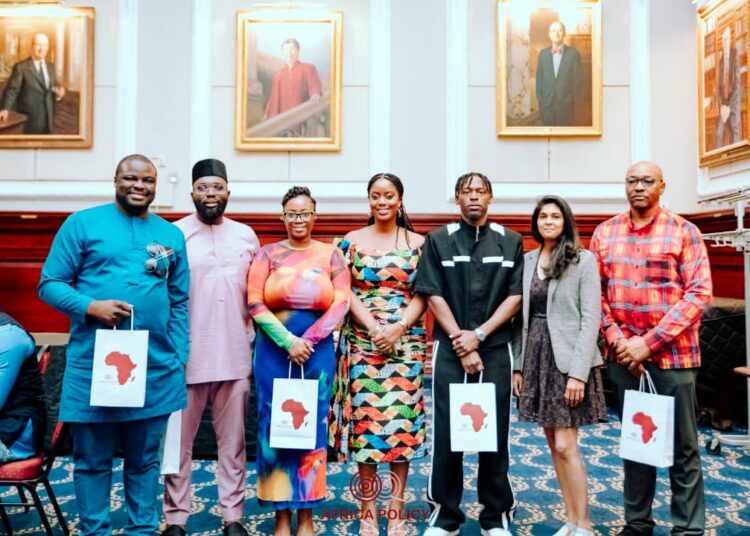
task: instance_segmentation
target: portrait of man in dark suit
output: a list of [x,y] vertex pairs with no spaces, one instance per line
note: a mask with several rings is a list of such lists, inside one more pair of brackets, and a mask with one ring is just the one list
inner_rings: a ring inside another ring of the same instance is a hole
[[575,106],[581,82],[581,61],[579,52],[574,48],[564,44],[566,30],[563,22],[555,21],[549,27],[549,35],[551,46],[543,49],[539,54],[536,76],[536,93],[542,125],[547,126],[570,126],[575,124]]
[[719,109],[719,114],[717,118],[716,141],[716,148],[740,142],[740,105],[741,101],[740,66],[740,60],[737,48],[733,46],[731,28],[727,25],[722,34],[722,46],[719,52],[718,61],[717,91],[716,98]]
[[24,134],[52,134],[54,130],[55,103],[61,100],[65,94],[65,89],[62,85],[58,84],[54,64],[46,60],[49,49],[49,39],[44,33],[38,33],[34,37],[30,56],[14,64],[0,102],[0,122],[8,120],[9,111],[15,111],[27,116],[23,129]]

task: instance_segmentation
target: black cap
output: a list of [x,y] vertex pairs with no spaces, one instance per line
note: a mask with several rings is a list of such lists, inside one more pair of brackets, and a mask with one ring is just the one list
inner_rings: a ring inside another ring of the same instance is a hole
[[216,176],[228,181],[226,169],[224,163],[217,159],[206,159],[199,161],[193,166],[192,173],[192,183],[203,177]]

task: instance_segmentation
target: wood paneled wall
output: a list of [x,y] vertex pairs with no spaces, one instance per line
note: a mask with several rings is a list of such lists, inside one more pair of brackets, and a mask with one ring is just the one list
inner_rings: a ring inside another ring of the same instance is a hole
[[[28,214],[17,212],[0,213],[0,309],[12,315],[31,332],[67,332],[69,327],[65,316],[55,311],[39,300],[36,290],[41,268],[55,234],[69,213],[65,212]],[[715,295],[739,298],[744,296],[742,255],[733,250],[708,246],[712,267]],[[314,234],[321,239],[330,239],[367,224],[363,215],[319,215]],[[264,244],[285,238],[284,228],[277,215],[253,215],[243,214],[229,216],[251,226]],[[705,233],[735,229],[735,216],[727,212],[693,214],[686,216]],[[526,216],[495,216],[491,219],[522,233],[527,251],[536,246],[530,231],[530,218]],[[411,220],[419,233],[426,233],[440,225],[456,220],[456,215],[428,215],[412,215]],[[576,219],[583,242],[587,246],[596,225],[608,217],[601,215],[578,215]],[[174,221],[184,214],[168,214],[165,218]]]

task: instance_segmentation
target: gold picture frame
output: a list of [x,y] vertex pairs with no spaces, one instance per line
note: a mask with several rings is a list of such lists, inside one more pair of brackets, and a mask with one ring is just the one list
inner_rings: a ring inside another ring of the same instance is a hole
[[64,7],[60,5],[29,5],[0,7],[0,148],[87,148],[92,147],[94,75],[94,43],[95,9],[91,7]]
[[496,34],[497,66],[497,136],[502,137],[539,137],[602,136],[602,94],[601,7],[600,0],[497,0],[497,30]]
[[[748,59],[748,29],[750,18],[750,0],[717,0],[698,9],[698,85],[699,165],[703,167],[717,166],[750,156],[750,125],[748,116],[750,112],[750,80],[747,73]],[[740,48],[735,45],[742,42]]]
[[238,150],[255,151],[339,151],[341,147],[341,123],[342,13],[337,11],[298,9],[241,11],[237,12],[236,55],[235,144]]

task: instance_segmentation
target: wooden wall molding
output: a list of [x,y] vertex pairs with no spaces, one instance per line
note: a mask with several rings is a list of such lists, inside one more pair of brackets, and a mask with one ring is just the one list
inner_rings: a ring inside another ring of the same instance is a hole
[[[54,236],[70,212],[0,212],[0,309],[12,315],[30,331],[41,332],[68,332],[68,319],[39,300],[36,290],[42,266]],[[744,298],[743,260],[741,253],[727,248],[716,248],[709,245],[709,254],[712,267],[715,295],[739,298]],[[345,235],[348,231],[366,225],[366,217],[360,214],[318,215],[315,230],[316,237],[326,240]],[[228,214],[231,218],[251,226],[263,244],[285,239],[284,227],[277,214]],[[736,219],[731,210],[684,215],[705,233],[731,230],[736,227]],[[522,234],[526,251],[537,245],[531,236],[530,217],[523,215],[497,215],[491,219]],[[458,219],[457,214],[418,214],[410,216],[417,232],[424,233]],[[575,216],[582,242],[587,245],[596,226],[610,216],[604,215],[583,214]],[[186,214],[161,214],[168,220],[175,221]]]

